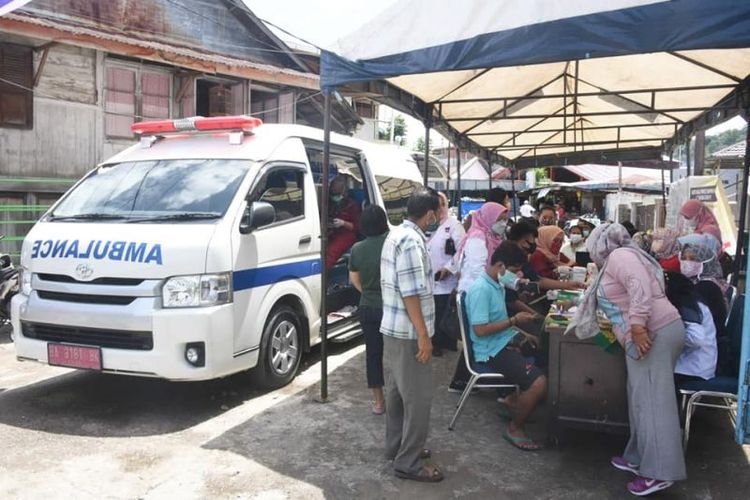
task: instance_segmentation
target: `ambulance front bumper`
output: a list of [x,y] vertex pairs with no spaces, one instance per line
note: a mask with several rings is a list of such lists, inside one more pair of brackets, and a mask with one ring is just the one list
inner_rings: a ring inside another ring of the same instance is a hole
[[[160,297],[139,297],[127,305],[82,304],[42,299],[35,290],[29,296],[19,295],[13,298],[11,314],[17,359],[48,363],[48,344],[53,343],[100,347],[102,372],[162,378],[173,380],[203,380],[221,377],[237,371],[233,350],[234,317],[232,303],[210,307],[174,309],[160,309]],[[203,366],[195,366],[188,361],[185,350],[190,345],[204,348]],[[243,355],[243,363],[257,362],[257,351]]]

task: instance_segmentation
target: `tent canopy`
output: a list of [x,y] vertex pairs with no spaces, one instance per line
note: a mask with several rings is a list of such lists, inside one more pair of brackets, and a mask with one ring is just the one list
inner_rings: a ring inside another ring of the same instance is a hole
[[561,0],[553,2],[542,0],[465,0],[458,5],[448,0],[410,0],[397,3],[357,31],[339,42],[335,52],[322,52],[320,81],[325,88],[381,79],[424,102],[427,116],[421,118],[444,125],[458,136],[523,168],[546,164],[581,163],[580,158],[617,159],[659,158],[667,142],[682,131],[690,135],[694,127],[686,125],[704,116],[722,120],[747,105],[750,46],[750,2],[739,0],[608,0]]

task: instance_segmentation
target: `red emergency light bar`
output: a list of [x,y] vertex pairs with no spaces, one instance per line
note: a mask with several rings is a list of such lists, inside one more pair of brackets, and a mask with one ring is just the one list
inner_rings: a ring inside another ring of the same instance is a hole
[[131,125],[131,129],[134,133],[143,135],[171,133],[190,131],[209,131],[230,130],[249,132],[263,124],[262,119],[243,115],[238,116],[204,117],[194,117],[171,120],[165,120],[141,122],[135,123]]

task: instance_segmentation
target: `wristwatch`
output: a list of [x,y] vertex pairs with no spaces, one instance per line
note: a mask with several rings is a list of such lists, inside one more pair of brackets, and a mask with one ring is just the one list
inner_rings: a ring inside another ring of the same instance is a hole
[[516,326],[516,320],[515,316],[512,316],[510,319],[510,325],[513,326],[511,327]]

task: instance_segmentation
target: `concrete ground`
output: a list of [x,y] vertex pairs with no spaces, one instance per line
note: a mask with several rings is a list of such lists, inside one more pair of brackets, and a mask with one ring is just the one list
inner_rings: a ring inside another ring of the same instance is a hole
[[[319,391],[318,353],[308,354],[299,376],[287,387],[269,393],[254,389],[247,374],[205,383],[179,383],[78,372],[17,361],[6,331],[0,338],[0,498],[250,498],[265,499],[473,498],[588,499],[629,498],[624,487],[630,476],[608,465],[609,457],[622,449],[625,437],[583,432],[569,432],[562,447],[534,453],[518,451],[500,438],[506,424],[498,417],[494,394],[487,391],[471,397],[455,431],[446,429],[458,397],[445,391],[455,362],[455,354],[434,360],[437,385],[434,398],[429,446],[447,476],[441,484],[422,484],[396,479],[381,452],[385,418],[371,414],[364,376],[364,347],[358,342],[333,347],[329,361],[331,402],[322,405],[314,400]],[[731,424],[722,413],[698,411],[688,453],[689,480],[658,496],[664,499],[745,499],[750,491],[750,448],[734,445]],[[544,414],[540,411],[530,432],[541,439],[544,434]]]

